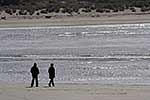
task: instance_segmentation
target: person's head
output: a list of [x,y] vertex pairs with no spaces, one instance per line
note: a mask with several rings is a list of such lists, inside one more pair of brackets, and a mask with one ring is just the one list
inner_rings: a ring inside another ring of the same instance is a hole
[[52,63],[49,65],[52,67],[55,65]]
[[38,64],[34,63],[34,67],[38,66],[36,65]]

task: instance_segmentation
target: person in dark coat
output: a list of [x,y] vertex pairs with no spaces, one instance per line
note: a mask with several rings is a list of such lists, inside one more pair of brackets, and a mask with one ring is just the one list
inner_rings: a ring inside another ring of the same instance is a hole
[[30,71],[32,75],[32,79],[31,86],[32,88],[34,84],[34,80],[36,80],[36,87],[38,87],[38,78],[39,70],[36,63],[34,63],[34,64]]
[[53,88],[55,86],[54,82],[55,74],[55,70],[54,65],[55,64],[51,63],[49,69],[48,70],[50,82],[49,81],[49,86],[50,88],[52,83]]

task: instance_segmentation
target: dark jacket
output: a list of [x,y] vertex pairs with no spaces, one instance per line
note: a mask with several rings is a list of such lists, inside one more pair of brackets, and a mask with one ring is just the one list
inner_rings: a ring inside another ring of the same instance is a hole
[[55,68],[51,66],[48,71],[49,75],[49,77],[50,79],[55,78]]
[[31,69],[31,71],[29,72],[31,72],[33,77],[35,77],[39,74],[39,70],[37,66],[34,65]]

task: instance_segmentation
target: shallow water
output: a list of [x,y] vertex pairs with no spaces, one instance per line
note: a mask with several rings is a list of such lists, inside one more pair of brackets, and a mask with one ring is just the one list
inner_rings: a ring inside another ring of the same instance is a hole
[[48,75],[47,71],[50,63],[53,62],[56,68],[56,82],[63,83],[90,83],[113,84],[150,84],[150,24],[122,24],[108,25],[86,26],[80,26],[58,27],[41,27],[19,28],[0,28],[0,82],[30,82],[31,78],[30,69],[34,62],[37,62],[40,69],[40,74],[39,78],[40,82],[48,82]]

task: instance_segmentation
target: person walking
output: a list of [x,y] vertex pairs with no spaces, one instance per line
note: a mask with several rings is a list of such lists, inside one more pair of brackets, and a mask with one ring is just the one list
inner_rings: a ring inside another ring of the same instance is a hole
[[39,70],[36,63],[35,62],[30,71],[32,75],[31,87],[33,87],[34,83],[34,80],[36,80],[36,87],[38,87],[38,78]]
[[54,82],[55,74],[55,70],[54,65],[55,64],[51,63],[49,69],[48,70],[50,82],[49,81],[49,86],[50,88],[52,83],[53,88],[55,86]]

